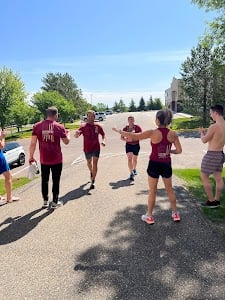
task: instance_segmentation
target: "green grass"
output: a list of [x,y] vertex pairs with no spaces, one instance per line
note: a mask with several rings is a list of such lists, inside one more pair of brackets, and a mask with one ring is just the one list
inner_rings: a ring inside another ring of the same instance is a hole
[[[29,180],[29,179],[25,177],[20,177],[22,178],[13,178],[13,182],[12,186],[13,190],[14,190],[26,184],[32,180]],[[1,196],[5,195],[6,191],[5,190],[5,181],[4,179],[0,179],[0,194]]]
[[[186,185],[187,188],[190,194],[192,194],[195,199],[200,202],[205,202],[207,199],[200,177],[200,170],[198,169],[174,169],[173,171],[174,175],[175,175],[185,181]],[[203,207],[202,209],[205,215],[212,221],[218,224],[224,223],[225,225],[225,194],[224,192],[221,198],[221,207],[215,209],[211,209],[206,207]],[[215,182],[212,176],[210,179],[214,192],[215,190]],[[223,172],[223,177],[225,177],[225,169]]]
[[179,118],[173,119],[171,128],[174,130],[191,130],[196,129],[200,127],[202,127],[202,118],[198,117],[192,117],[188,118],[186,117],[184,118]]

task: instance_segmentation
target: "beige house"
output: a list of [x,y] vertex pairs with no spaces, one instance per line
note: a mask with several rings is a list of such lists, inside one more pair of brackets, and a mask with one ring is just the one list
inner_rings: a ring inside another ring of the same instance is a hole
[[174,112],[180,111],[181,107],[182,106],[178,105],[182,103],[182,87],[181,82],[182,84],[182,79],[178,79],[175,77],[173,77],[172,82],[170,88],[169,88],[165,90],[165,105],[166,107],[171,109]]

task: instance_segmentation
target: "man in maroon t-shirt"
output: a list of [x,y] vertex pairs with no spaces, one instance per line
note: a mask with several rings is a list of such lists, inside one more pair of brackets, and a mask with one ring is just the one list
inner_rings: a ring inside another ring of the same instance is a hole
[[[123,140],[127,143],[125,145],[125,149],[127,156],[128,162],[128,166],[130,173],[130,177],[128,178],[132,181],[134,181],[134,176],[137,175],[136,166],[137,168],[137,160],[140,149],[140,145],[138,140],[135,141],[130,138],[129,138],[122,136],[121,135],[121,140]],[[139,125],[134,124],[134,118],[133,116],[129,116],[128,119],[128,125],[123,128],[123,131],[130,132],[138,133],[143,131]]]
[[52,186],[53,200],[51,206],[52,208],[56,208],[63,205],[58,199],[59,195],[59,186],[62,169],[62,164],[63,160],[60,142],[61,138],[64,144],[68,144],[70,140],[70,133],[66,130],[64,126],[60,124],[56,121],[58,117],[58,111],[56,107],[49,107],[46,111],[47,115],[47,119],[34,124],[33,128],[31,141],[30,146],[30,156],[29,163],[36,162],[36,159],[34,158],[34,154],[36,147],[37,141],[39,142],[40,160],[41,166],[42,188],[42,195],[44,202],[42,207],[46,209],[49,205],[48,198],[48,186],[50,171],[52,172],[52,179],[53,183]]
[[91,178],[91,184],[90,189],[94,189],[95,187],[95,180],[97,172],[99,155],[100,155],[100,148],[99,135],[103,136],[102,137],[102,141],[100,145],[105,146],[105,133],[101,125],[98,124],[94,122],[95,118],[95,112],[91,110],[90,109],[87,113],[87,121],[88,122],[83,125],[75,132],[74,136],[77,138],[81,135],[83,135],[83,149],[87,161],[87,165],[90,172]]

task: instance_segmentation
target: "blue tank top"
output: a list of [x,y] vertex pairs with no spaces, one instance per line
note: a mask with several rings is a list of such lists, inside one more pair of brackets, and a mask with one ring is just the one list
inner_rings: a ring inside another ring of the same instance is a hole
[[156,144],[151,142],[152,151],[150,155],[150,159],[151,161],[162,162],[169,162],[171,161],[170,152],[172,144],[172,143],[167,140],[167,135],[169,131],[169,129],[167,128],[158,128],[158,129],[162,134],[162,140],[158,143]]

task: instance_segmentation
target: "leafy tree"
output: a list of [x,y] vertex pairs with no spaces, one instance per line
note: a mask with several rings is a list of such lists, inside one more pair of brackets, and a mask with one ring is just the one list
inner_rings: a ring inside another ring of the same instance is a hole
[[29,119],[29,115],[30,109],[29,105],[24,101],[17,101],[11,108],[10,113],[10,117],[12,124],[16,124],[19,133],[19,129],[23,127],[22,126],[27,124]]
[[59,73],[52,74],[54,73],[48,73],[41,81],[45,84],[40,88],[44,91],[49,92],[56,91],[61,94],[64,98],[65,99],[73,103],[73,105],[75,109],[75,113],[74,117],[78,117],[92,107],[91,106],[82,95],[82,91],[80,90],[72,77],[67,73],[63,74]]
[[63,123],[70,121],[71,117],[75,114],[75,109],[72,103],[67,101],[61,94],[56,91],[51,91],[53,92],[40,92],[33,95],[32,102],[38,109],[41,113],[43,117],[44,117],[46,113],[46,109],[51,106],[55,106],[58,108],[60,121],[65,122]]
[[48,73],[42,80],[43,84],[45,85],[40,88],[44,91],[48,91],[46,92],[53,91],[58,91],[65,99],[70,100],[74,100],[81,97],[80,96],[81,91],[78,89],[77,85],[72,77],[67,73],[63,74],[59,73],[52,74],[54,73]]
[[3,130],[6,125],[11,124],[10,119],[10,112],[13,105],[14,104],[18,101],[19,101],[23,102],[26,96],[25,90],[24,88],[24,84],[20,78],[19,75],[14,74],[12,70],[5,68],[7,67],[2,67],[4,68],[0,70],[0,113],[1,111],[0,118],[0,125]]
[[134,112],[138,110],[137,109],[135,103],[133,99],[132,98],[128,109],[130,112]]
[[199,45],[195,48],[192,48],[191,53],[191,57],[188,57],[184,62],[181,67],[181,73],[183,81],[183,87],[186,97],[184,105],[189,108],[190,112],[196,114],[196,112],[202,114],[203,118],[203,126],[206,126],[207,118],[207,108],[212,102],[212,86],[213,82],[212,65],[214,58],[210,47]]
[[102,103],[97,103],[96,107],[98,112],[99,110],[100,112],[103,111],[107,110],[107,106],[108,107],[106,104]]
[[211,36],[218,45],[222,46],[224,52],[225,50],[225,4],[225,0],[192,0],[192,4],[193,3],[197,4],[200,8],[205,8],[207,12],[208,11],[216,11],[218,14],[210,24],[211,32]]
[[138,111],[145,111],[146,110],[146,106],[145,101],[143,97],[141,97],[138,108]]

